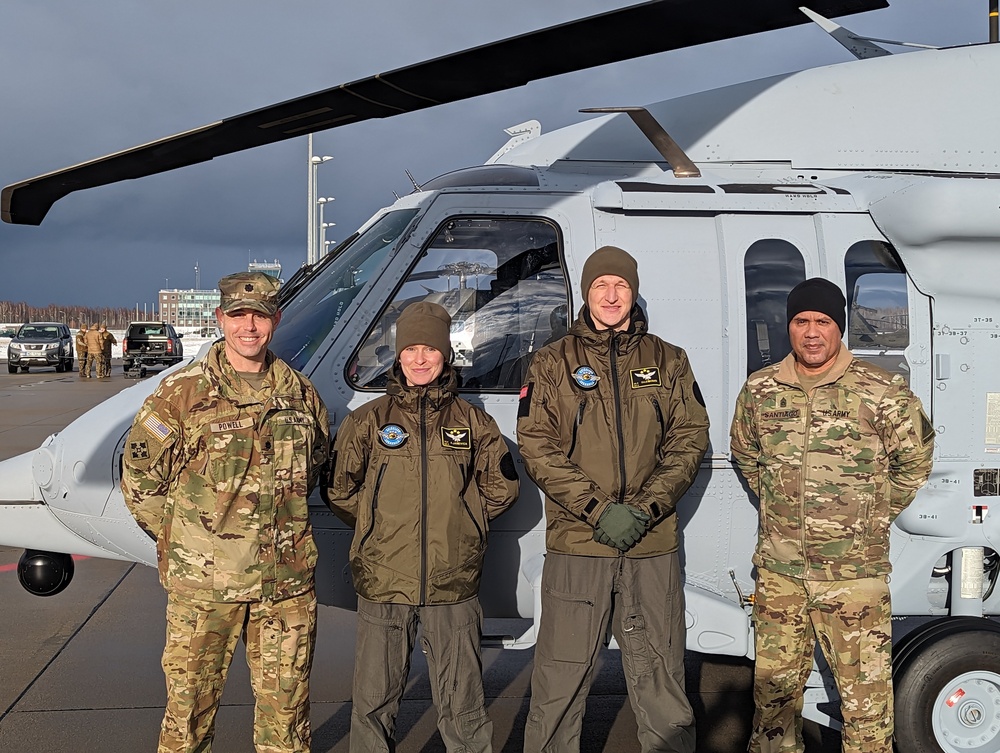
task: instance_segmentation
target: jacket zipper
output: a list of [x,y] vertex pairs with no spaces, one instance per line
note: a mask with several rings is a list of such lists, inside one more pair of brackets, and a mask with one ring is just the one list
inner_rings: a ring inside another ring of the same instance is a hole
[[800,534],[801,548],[804,566],[808,572],[809,558],[806,547],[806,528],[805,524],[806,518],[806,475],[808,467],[807,461],[809,450],[812,398],[810,394],[806,391],[806,409],[803,448],[803,455],[801,461],[800,484],[799,496],[800,502],[800,521],[801,527]]
[[618,442],[618,451],[620,486],[618,501],[624,504],[626,493],[626,473],[623,431],[622,427],[621,404],[617,362],[617,334],[612,330],[610,341],[610,361],[616,421],[616,430]]
[[365,545],[375,528],[375,519],[378,503],[378,497],[381,483],[387,468],[388,463],[383,463],[380,467],[374,487],[370,512],[370,521],[368,529],[362,538],[359,542],[358,551],[363,551]]
[[426,434],[426,395],[421,395],[419,399],[420,413],[421,470],[421,532],[420,545],[421,553],[420,576],[420,594],[419,603],[422,607],[426,601],[427,547],[427,457]]

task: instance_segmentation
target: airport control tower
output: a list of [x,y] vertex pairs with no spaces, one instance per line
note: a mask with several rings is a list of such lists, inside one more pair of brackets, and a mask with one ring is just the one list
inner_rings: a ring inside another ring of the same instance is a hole
[[273,262],[265,261],[258,262],[256,259],[248,264],[248,271],[253,272],[262,272],[276,279],[280,282],[284,282],[281,277],[281,264],[276,258]]

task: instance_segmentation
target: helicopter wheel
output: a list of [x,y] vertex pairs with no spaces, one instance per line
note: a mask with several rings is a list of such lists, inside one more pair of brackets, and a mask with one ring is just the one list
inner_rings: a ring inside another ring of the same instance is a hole
[[901,753],[993,753],[1000,749],[1000,625],[983,618],[964,617],[946,619],[933,623],[904,640],[894,668],[895,726],[895,749]]

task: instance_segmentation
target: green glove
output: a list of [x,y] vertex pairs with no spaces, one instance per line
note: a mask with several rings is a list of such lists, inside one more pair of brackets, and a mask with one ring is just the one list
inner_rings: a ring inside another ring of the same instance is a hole
[[626,551],[636,544],[645,532],[650,517],[640,510],[621,503],[612,503],[604,512],[598,521],[595,538],[600,542],[614,546],[621,551]]

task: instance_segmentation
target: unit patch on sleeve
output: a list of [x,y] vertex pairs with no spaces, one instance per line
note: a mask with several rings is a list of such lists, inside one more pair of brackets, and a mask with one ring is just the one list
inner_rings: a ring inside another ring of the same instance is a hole
[[527,417],[530,412],[531,395],[533,390],[533,382],[530,382],[521,388],[519,399],[517,418]]
[[148,460],[150,456],[147,442],[144,440],[140,441],[133,441],[129,443],[130,456],[133,461]]
[[643,368],[629,370],[632,389],[655,386],[661,386],[660,372],[658,367],[647,367]]
[[442,427],[441,432],[442,446],[454,449],[471,449],[471,431],[469,427]]

